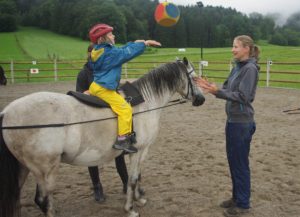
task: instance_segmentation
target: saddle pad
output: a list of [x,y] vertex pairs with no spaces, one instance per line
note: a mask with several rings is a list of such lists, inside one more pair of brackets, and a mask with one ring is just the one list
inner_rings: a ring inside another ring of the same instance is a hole
[[[120,87],[120,89],[124,92],[126,101],[132,105],[130,106],[134,106],[144,102],[144,98],[143,97],[140,93],[138,89],[130,83],[128,82],[125,83],[125,84]],[[93,96],[81,93],[82,92],[68,91],[67,94],[74,97],[80,101],[86,104],[94,107],[105,108],[110,108],[109,104],[104,101],[101,99],[95,96]]]
[[126,101],[132,105],[133,106],[137,105],[144,102],[144,99],[140,92],[134,85],[127,81],[126,83],[120,86],[120,89],[123,90],[124,93],[126,97],[125,96]]
[[80,101],[88,105],[95,107],[106,108],[110,108],[109,104],[106,103],[106,102],[95,96],[93,96],[81,93],[82,92],[68,91],[67,94],[74,97]]

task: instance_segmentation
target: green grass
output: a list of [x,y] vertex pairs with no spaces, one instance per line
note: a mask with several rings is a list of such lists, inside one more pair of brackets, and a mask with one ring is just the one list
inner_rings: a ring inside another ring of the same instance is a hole
[[[15,82],[54,81],[54,64],[53,59],[58,59],[57,69],[59,76],[58,80],[73,80],[82,66],[85,60],[87,47],[90,42],[75,38],[56,34],[48,31],[30,27],[20,27],[19,31],[12,33],[0,33],[0,39],[1,43],[0,52],[0,63],[9,75],[11,59],[14,61]],[[283,80],[300,81],[300,74],[276,74],[272,72],[277,71],[300,72],[300,64],[294,65],[285,65],[279,63],[284,62],[300,62],[300,47],[287,47],[271,45],[264,41],[260,41],[258,44],[261,50],[260,62],[261,68],[261,73],[260,77],[262,80],[266,79],[266,63],[269,59],[273,61],[273,65],[271,66],[271,79],[276,80]],[[148,48],[144,54],[136,58],[128,64],[128,71],[129,77],[137,77],[164,62],[174,61],[177,57],[181,58],[185,56],[194,63],[196,70],[199,70],[200,48],[186,48],[186,52],[178,52],[178,48],[165,48]],[[209,63],[208,67],[204,67],[204,74],[217,82],[222,82],[229,72],[230,62],[232,57],[231,52],[231,47],[226,48],[203,48],[204,57]],[[300,84],[271,82],[271,85],[278,86],[300,88]],[[40,73],[36,75],[29,74],[29,68],[40,68]],[[31,60],[37,60],[37,65],[32,64]],[[264,80],[259,83],[265,85]],[[45,78],[50,76],[52,78]]]
[[21,28],[16,34],[16,36],[19,40],[22,47],[31,58],[36,59],[50,59],[55,57],[60,60],[69,59],[82,59],[86,57],[86,53],[87,47],[90,43],[88,41],[84,41],[76,38],[60,35],[44,30],[33,28]]
[[29,58],[28,56],[23,53],[21,48],[17,42],[16,39],[16,34],[14,33],[0,33],[0,39],[1,43],[0,52],[0,61],[10,61],[11,59],[18,60],[28,60]]

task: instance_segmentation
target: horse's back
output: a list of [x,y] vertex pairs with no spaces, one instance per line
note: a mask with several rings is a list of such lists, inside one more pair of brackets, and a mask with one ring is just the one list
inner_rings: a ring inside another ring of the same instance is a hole
[[[25,126],[25,129],[10,129],[4,130],[4,137],[9,149],[15,154],[18,159],[22,159],[21,155],[25,153],[34,156],[38,151],[41,158],[44,154],[50,156],[61,156],[62,160],[67,163],[81,165],[96,165],[101,158],[105,161],[110,160],[111,156],[106,156],[104,153],[111,151],[111,146],[115,138],[117,127],[117,122],[115,116],[110,109],[100,109],[84,105],[74,98],[64,94],[48,92],[38,92],[20,98],[10,103],[3,111],[4,115],[3,126]],[[105,122],[100,120],[109,117]],[[55,127],[52,125],[62,125]]]
[[37,92],[20,98],[12,102],[4,108],[3,112],[5,115],[5,120],[9,120],[9,124],[20,125],[39,125],[52,124],[63,123],[78,122],[93,118],[98,118],[103,112],[111,115],[110,109],[102,109],[101,114],[99,109],[84,105],[73,97],[65,94],[50,92]]

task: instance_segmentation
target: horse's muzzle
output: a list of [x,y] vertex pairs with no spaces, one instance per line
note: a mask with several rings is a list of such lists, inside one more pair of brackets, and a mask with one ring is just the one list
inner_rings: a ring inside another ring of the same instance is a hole
[[202,105],[205,101],[205,97],[202,95],[195,95],[194,97],[193,95],[192,102],[193,107],[194,106],[198,106]]

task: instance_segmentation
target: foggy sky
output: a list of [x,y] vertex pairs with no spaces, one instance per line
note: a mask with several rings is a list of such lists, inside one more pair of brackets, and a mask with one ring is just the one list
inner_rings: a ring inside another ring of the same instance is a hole
[[[201,0],[204,6],[210,5],[215,6],[221,6],[227,8],[229,7],[234,8],[238,11],[247,14],[254,12],[260,13],[264,15],[272,13],[279,13],[285,18],[294,13],[300,11],[300,0]],[[200,0],[168,0],[168,2],[173,3],[179,5],[195,5]],[[160,0],[160,2],[164,2],[164,0]]]

